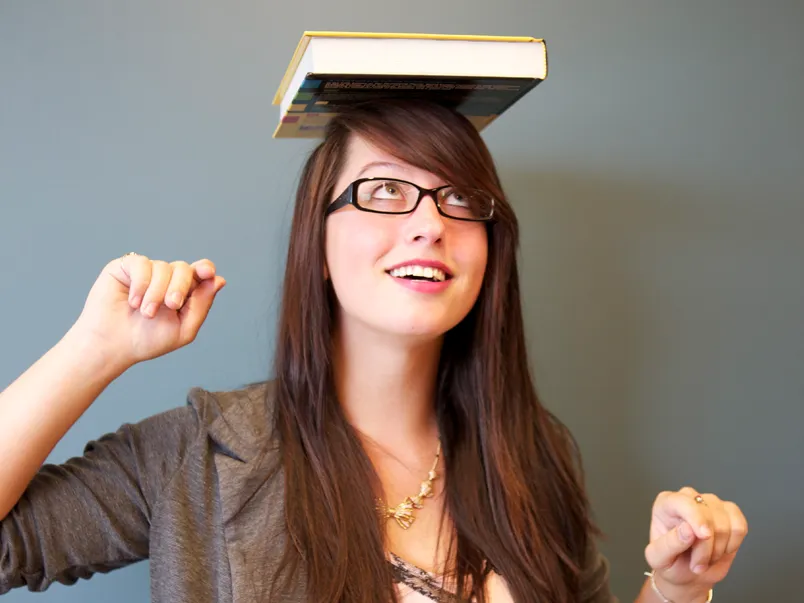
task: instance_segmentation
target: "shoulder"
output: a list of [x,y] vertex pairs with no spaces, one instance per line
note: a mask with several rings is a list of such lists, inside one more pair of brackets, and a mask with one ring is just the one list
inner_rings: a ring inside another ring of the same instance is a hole
[[194,387],[189,390],[186,405],[194,410],[201,429],[206,432],[213,442],[225,452],[246,461],[267,448],[276,448],[273,426],[273,416],[275,385],[274,381],[262,381],[245,385],[236,389],[212,391],[199,387]]

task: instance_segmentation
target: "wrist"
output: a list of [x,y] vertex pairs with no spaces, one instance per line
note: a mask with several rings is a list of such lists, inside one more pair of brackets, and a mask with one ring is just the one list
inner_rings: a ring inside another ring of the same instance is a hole
[[697,584],[678,585],[666,580],[658,573],[654,573],[653,580],[657,588],[665,598],[673,603],[706,603],[710,600],[710,587]]
[[80,359],[82,365],[94,374],[104,377],[111,381],[119,376],[131,367],[134,363],[109,350],[103,341],[83,329],[80,324],[76,322],[67,332],[59,343],[58,347],[68,348],[76,359]]

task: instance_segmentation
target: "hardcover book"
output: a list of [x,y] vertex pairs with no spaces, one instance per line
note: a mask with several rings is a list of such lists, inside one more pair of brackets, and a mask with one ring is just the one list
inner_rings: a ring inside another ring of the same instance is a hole
[[387,98],[420,99],[438,102],[456,110],[465,116],[481,131],[547,77],[547,54],[544,40],[527,37],[471,36],[420,34],[321,32],[304,32],[273,101],[280,109],[280,121],[274,133],[274,138],[317,138],[322,136],[327,123],[343,107],[368,100]]

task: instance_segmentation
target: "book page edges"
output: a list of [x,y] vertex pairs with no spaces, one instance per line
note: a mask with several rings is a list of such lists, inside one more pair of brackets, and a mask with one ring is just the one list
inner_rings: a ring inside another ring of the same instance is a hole
[[432,34],[400,33],[341,32],[305,31],[298,44],[272,101],[272,105],[279,105],[287,90],[312,37],[370,38],[424,39],[433,40],[493,41],[499,42],[542,43],[545,47],[545,67],[544,72],[546,78],[547,72],[545,40],[531,37],[501,36],[470,35]]
[[[277,139],[318,139],[322,138],[323,129],[315,129],[304,132],[299,130],[296,124],[287,124],[280,120],[272,134],[272,138]],[[478,116],[469,118],[480,133],[498,118],[500,114],[492,114],[487,116]]]

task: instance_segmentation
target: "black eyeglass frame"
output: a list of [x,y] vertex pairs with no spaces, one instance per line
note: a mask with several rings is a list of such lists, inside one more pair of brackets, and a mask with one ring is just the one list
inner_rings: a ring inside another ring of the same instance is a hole
[[[414,212],[425,196],[429,195],[433,200],[440,215],[450,219],[475,222],[487,222],[493,220],[495,207],[495,200],[490,194],[491,204],[491,211],[488,217],[480,218],[461,218],[446,213],[441,206],[438,195],[439,191],[449,188],[454,188],[453,185],[445,185],[431,189],[424,188],[412,182],[395,178],[373,177],[356,179],[325,209],[325,217],[347,205],[352,205],[358,209],[365,212],[392,215],[406,215]],[[403,212],[392,212],[369,209],[361,206],[357,198],[357,191],[361,183],[369,181],[381,181],[396,182],[411,185],[419,191],[418,197],[412,208]]]

